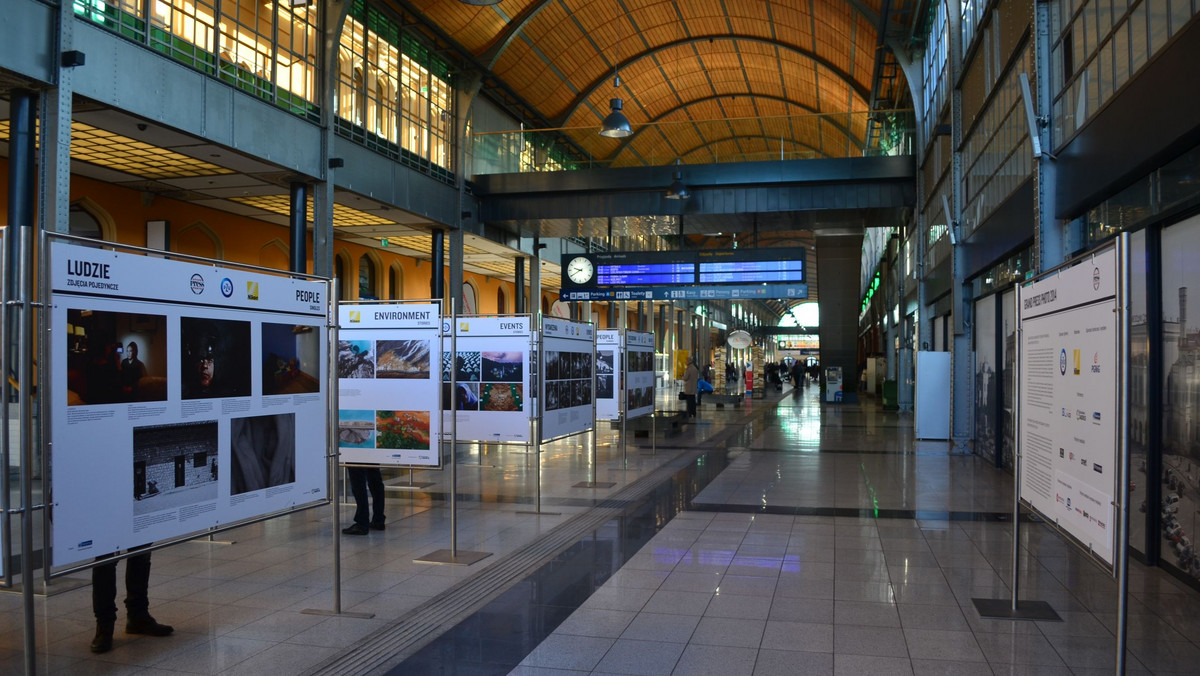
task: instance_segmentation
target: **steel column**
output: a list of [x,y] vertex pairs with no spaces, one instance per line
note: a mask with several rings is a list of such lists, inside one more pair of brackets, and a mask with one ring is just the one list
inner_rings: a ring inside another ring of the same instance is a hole
[[306,249],[307,231],[307,183],[297,181],[290,184],[290,215],[289,219],[290,239],[289,265],[291,272],[306,273],[307,269],[307,253]]

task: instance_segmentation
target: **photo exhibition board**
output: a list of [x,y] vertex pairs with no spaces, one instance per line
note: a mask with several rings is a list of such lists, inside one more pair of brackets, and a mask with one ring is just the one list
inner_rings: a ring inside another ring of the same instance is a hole
[[652,333],[627,331],[624,340],[627,365],[624,370],[625,394],[625,408],[627,420],[653,414],[655,407],[654,338]]
[[[457,441],[482,441],[520,443],[531,443],[530,420],[534,410],[530,395],[531,371],[532,321],[528,315],[500,316],[464,315],[456,318],[454,326],[457,356],[451,360],[450,320],[444,317],[441,374],[443,411],[448,412],[452,405],[457,409],[456,437]],[[451,394],[451,367],[456,370],[456,397]],[[448,414],[444,414],[443,424],[448,433],[450,421]]]
[[595,393],[597,420],[618,420],[621,415],[620,395],[623,381],[624,352],[621,331],[614,329],[596,330]]
[[116,252],[58,242],[52,242],[49,356],[53,565],[59,566],[158,541],[176,539],[327,499],[328,369],[328,284],[251,271]]
[[589,430],[594,427],[595,415],[593,396],[595,380],[595,330],[593,324],[543,316],[541,342],[542,370],[542,412],[540,434],[541,442]]
[[432,304],[369,303],[339,306],[337,346],[338,410],[338,443],[340,463],[365,463],[409,467],[440,467],[441,395],[440,369],[436,372],[433,367],[440,365],[440,305]]
[[1020,497],[1109,566],[1113,564],[1114,538],[1114,499],[1119,448],[1117,442],[1117,386],[1118,358],[1117,269],[1115,251],[1110,249],[1076,265],[1020,287],[1019,413],[1020,417]]

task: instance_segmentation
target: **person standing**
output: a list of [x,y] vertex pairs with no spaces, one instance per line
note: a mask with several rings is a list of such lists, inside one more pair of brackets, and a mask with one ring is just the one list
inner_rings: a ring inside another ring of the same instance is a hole
[[[126,595],[124,602],[127,616],[126,633],[160,637],[170,635],[174,627],[159,623],[149,614],[148,586],[152,554],[148,551],[129,557],[126,561],[125,581]],[[113,560],[95,566],[92,570],[92,603],[97,626],[96,633],[90,645],[91,652],[98,654],[112,650],[114,629],[117,614],[116,597],[116,575],[117,561]]]
[[139,352],[137,342],[129,341],[126,350],[125,357],[120,363],[119,368],[121,373],[120,378],[122,391],[125,400],[130,401],[135,400],[137,396],[140,380],[146,376],[146,366],[138,357]]
[[686,403],[687,413],[688,417],[696,418],[696,399],[699,376],[699,371],[694,358],[692,358],[684,372],[682,393]]
[[[384,510],[385,504],[384,487],[379,467],[348,466],[347,470],[349,483],[356,502],[354,523],[341,531],[349,535],[365,535],[371,530],[385,530],[385,519]],[[368,488],[372,499],[368,500]]]

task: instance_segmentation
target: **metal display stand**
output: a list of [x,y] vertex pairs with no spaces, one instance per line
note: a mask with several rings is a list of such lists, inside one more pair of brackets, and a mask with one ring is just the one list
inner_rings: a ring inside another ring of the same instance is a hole
[[[592,348],[593,364],[591,379],[593,386],[593,395],[591,399],[592,412],[591,416],[592,426],[590,437],[590,467],[589,472],[590,476],[588,480],[575,483],[572,487],[579,488],[612,488],[617,482],[597,481],[597,462],[598,428],[596,421],[595,370],[596,340],[596,334],[593,330]],[[622,411],[622,420],[624,415]]]
[[[457,319],[455,299],[450,299],[450,352],[451,356],[450,381],[451,402],[450,429],[450,548],[436,550],[424,556],[414,559],[414,563],[421,563],[445,565],[471,565],[491,555],[490,552],[459,550],[457,546],[457,414],[456,400],[457,392],[457,369],[453,365],[457,355],[457,349],[455,323]],[[444,332],[438,337],[444,340]]]

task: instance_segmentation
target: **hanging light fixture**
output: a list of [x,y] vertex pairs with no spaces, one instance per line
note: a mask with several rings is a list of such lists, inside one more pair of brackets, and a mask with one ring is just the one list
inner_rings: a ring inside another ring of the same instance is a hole
[[[618,95],[610,100],[610,113],[603,119],[600,135],[609,138],[625,138],[632,134],[631,124],[622,111],[623,101]],[[622,84],[619,73],[615,73],[613,82],[614,90],[618,92]],[[620,25],[618,22],[617,47],[617,64],[620,64]]]
[[676,169],[673,175],[673,181],[667,190],[665,196],[667,199],[680,200],[687,199],[691,196],[690,191],[686,185],[682,182],[682,173],[678,168],[681,164],[681,160],[677,158],[675,162]]

